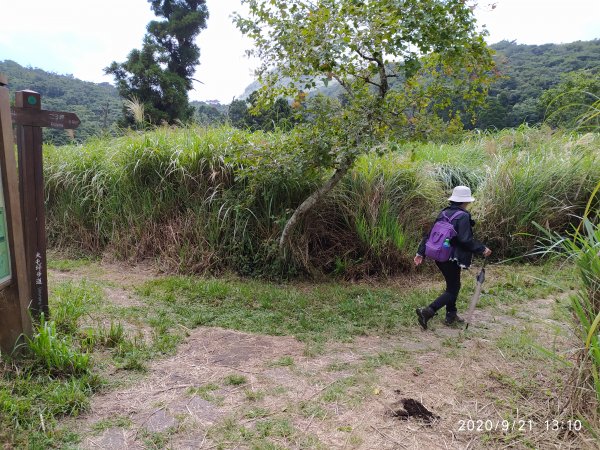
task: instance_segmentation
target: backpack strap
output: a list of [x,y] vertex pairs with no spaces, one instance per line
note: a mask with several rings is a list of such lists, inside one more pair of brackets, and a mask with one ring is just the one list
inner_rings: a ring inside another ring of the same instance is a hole
[[449,219],[448,217],[448,221],[451,222],[458,217],[464,214],[468,214],[464,211],[457,211],[457,212],[453,214]]
[[442,212],[442,217],[449,223],[450,223],[455,219],[461,215],[464,214],[468,214],[464,211],[457,211],[449,217],[447,216],[445,212]]

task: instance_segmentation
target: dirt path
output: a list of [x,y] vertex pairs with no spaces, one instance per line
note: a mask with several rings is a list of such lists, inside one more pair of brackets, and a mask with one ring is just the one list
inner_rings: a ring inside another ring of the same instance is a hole
[[[307,354],[306,345],[290,337],[256,335],[223,329],[202,327],[190,331],[174,356],[149,363],[149,372],[140,380],[95,396],[89,413],[71,423],[85,437],[81,445],[85,449],[132,449],[155,448],[192,449],[233,448],[418,449],[539,448],[582,448],[582,443],[559,439],[558,434],[547,430],[544,421],[552,417],[560,379],[566,375],[565,369],[535,353],[529,344],[529,338],[560,350],[569,347],[565,326],[553,318],[555,298],[528,301],[526,311],[490,308],[476,311],[476,323],[468,333],[445,326],[436,318],[430,331],[424,332],[416,327],[406,329],[399,335],[391,337],[370,336],[357,338],[352,342],[327,344],[319,355]],[[149,268],[135,268],[125,271],[122,267],[107,265],[100,270],[86,269],[65,273],[52,272],[55,280],[90,276],[113,283],[106,291],[109,299],[117,305],[135,305],[141,303],[126,287],[156,276]],[[431,422],[415,417],[398,417],[411,403],[403,403],[404,398],[419,401],[435,418]]]

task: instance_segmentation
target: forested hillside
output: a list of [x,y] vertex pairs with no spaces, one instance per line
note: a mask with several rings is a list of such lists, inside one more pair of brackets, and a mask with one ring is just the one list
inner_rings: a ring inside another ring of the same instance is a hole
[[[543,92],[557,85],[564,74],[583,69],[591,69],[594,76],[600,76],[600,38],[592,41],[582,41],[566,44],[524,45],[513,42],[503,41],[491,46],[496,52],[495,57],[501,77],[491,88],[487,106],[480,114],[476,125],[480,128],[503,128],[517,126],[524,122],[533,125],[544,120],[545,109],[539,100]],[[42,94],[44,108],[76,112],[83,122],[75,134],[76,141],[83,141],[93,135],[114,131],[117,122],[122,115],[122,102],[115,88],[108,83],[98,84],[79,80],[70,75],[60,75],[33,68],[24,68],[14,61],[0,61],[0,71],[9,76],[9,86],[12,92],[23,89],[34,89]],[[227,107],[214,102],[194,102],[190,103],[196,110],[194,121],[203,124],[223,123],[227,116]],[[70,138],[64,131],[46,130],[46,140],[59,144],[68,143]],[[326,87],[321,87],[320,92],[332,96],[341,94],[341,88],[333,83]],[[260,86],[256,82],[248,86],[242,98],[247,97]]]
[[[42,108],[47,109],[73,112],[77,114],[81,120],[81,124],[75,132],[75,140],[81,142],[92,136],[113,131],[116,124],[122,113],[122,102],[115,88],[109,83],[96,83],[83,81],[75,78],[71,75],[63,75],[47,72],[41,69],[24,67],[13,61],[0,61],[0,73],[7,74],[11,96],[16,90],[31,89],[40,93],[42,97]],[[70,136],[64,130],[45,130],[45,140],[58,144],[64,144],[71,141]]]
[[[476,127],[486,129],[500,129],[517,126],[525,122],[532,126],[541,122],[545,119],[545,109],[540,100],[542,93],[560,83],[565,74],[586,69],[591,70],[594,76],[600,76],[600,38],[592,41],[581,41],[565,44],[526,45],[508,41],[502,41],[490,46],[496,52],[494,57],[500,77],[491,87],[486,107],[478,115]],[[322,85],[315,91],[328,96],[343,96],[343,89],[335,81],[326,86]],[[241,98],[247,98],[260,87],[259,82],[253,82],[246,89]],[[392,81],[391,85],[399,86],[402,80],[398,78]]]
[[221,124],[225,122],[228,114],[228,105],[224,105],[215,100],[205,102],[203,101],[191,101],[189,104],[195,108],[195,112],[194,121],[200,124],[206,125],[211,124]]
[[600,38],[592,41],[580,41],[566,44],[524,45],[506,41],[500,42],[491,46],[497,53],[495,58],[502,78],[493,85],[489,93],[488,108],[479,116],[478,126],[482,128],[494,127],[499,129],[516,126],[525,122],[536,124],[544,119],[544,110],[539,101],[543,92],[559,83],[563,74],[584,69],[594,69],[597,77],[600,69]]

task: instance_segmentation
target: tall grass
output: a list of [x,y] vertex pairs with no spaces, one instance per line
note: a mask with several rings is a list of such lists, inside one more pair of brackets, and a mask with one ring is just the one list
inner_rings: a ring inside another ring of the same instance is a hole
[[541,144],[495,155],[488,166],[487,175],[477,191],[479,201],[474,204],[474,214],[482,219],[481,226],[482,237],[488,241],[491,248],[508,257],[523,255],[533,248],[540,233],[532,223],[537,222],[549,229],[560,231],[569,229],[583,213],[587,200],[600,176],[600,159],[597,151],[600,141],[596,135],[587,145],[578,144],[580,138],[569,136],[557,136]]
[[571,297],[571,307],[575,326],[574,330],[582,346],[575,353],[576,362],[567,391],[564,412],[571,417],[580,416],[589,431],[600,440],[600,238],[600,205],[595,201],[600,188],[600,180],[591,194],[578,226],[565,237],[558,233],[545,229],[545,237],[541,252],[566,257],[574,263],[580,280],[579,290]]
[[[364,155],[357,160],[350,174],[316,213],[311,225],[307,227],[305,233],[311,248],[320,250],[315,258],[322,268],[330,268],[332,262],[342,260],[348,276],[364,273],[394,272],[408,267],[414,253],[423,228],[427,226],[433,211],[439,207],[444,192],[440,185],[418,164],[407,160],[406,155],[395,153],[384,155]],[[318,260],[318,256],[328,255],[329,259]]]
[[580,290],[572,299],[572,307],[579,324],[580,339],[584,344],[581,354],[582,364],[591,366],[587,369],[579,373],[582,378],[576,385],[583,387],[578,393],[579,400],[576,405],[581,406],[587,403],[585,388],[589,387],[595,394],[596,413],[600,414],[600,289],[600,226],[591,222],[589,219],[585,219],[582,232],[563,242],[564,249],[574,258],[577,267],[582,285]]
[[124,100],[124,105],[125,109],[133,118],[136,125],[140,127],[144,125],[145,119],[145,107],[144,105],[137,96],[134,95],[129,99]]
[[473,214],[480,220],[475,232],[487,239],[498,257],[518,256],[534,245],[537,231],[531,224],[532,219],[561,232],[572,223],[571,214],[580,214],[600,172],[599,135],[552,134],[549,130],[522,128],[490,135],[472,135],[460,143],[448,145],[390,143],[387,155],[365,154],[330,196],[306,218],[294,239],[294,266],[282,267],[278,258],[277,238],[294,208],[330,175],[305,160],[306,145],[295,132],[250,133],[227,127],[197,128],[161,128],[145,133],[134,133],[115,139],[90,141],[84,146],[48,147],[45,151],[45,167],[49,241],[55,247],[68,247],[94,254],[108,253],[119,259],[153,258],[166,270],[192,273],[231,270],[244,275],[290,275],[305,270],[355,274],[391,272],[407,269],[419,239],[446,200],[450,189],[457,184],[471,185],[477,198]]

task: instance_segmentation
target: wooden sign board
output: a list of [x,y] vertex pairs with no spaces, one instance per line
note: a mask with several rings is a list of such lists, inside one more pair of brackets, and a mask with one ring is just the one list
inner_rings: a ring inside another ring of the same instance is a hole
[[76,114],[67,112],[61,112],[13,107],[11,111],[12,115],[12,120],[14,124],[38,127],[46,127],[58,129],[74,129],[78,127],[81,122]]
[[1,209],[0,226],[0,275],[2,283],[0,283],[0,351],[9,353],[13,351],[15,345],[22,336],[31,334],[32,328],[28,309],[31,302],[29,273],[27,269],[24,240],[19,185],[15,156],[9,94],[6,77],[0,74],[0,188]]

